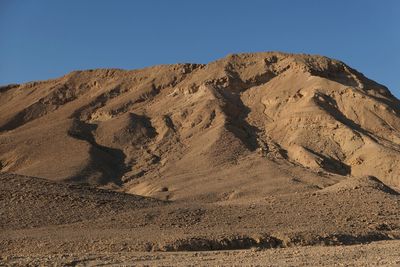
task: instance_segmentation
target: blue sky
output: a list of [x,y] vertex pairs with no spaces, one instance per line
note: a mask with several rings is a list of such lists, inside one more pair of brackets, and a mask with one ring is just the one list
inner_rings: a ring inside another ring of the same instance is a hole
[[233,53],[241,52],[278,51],[319,54],[342,60],[374,80],[387,86],[398,98],[400,94],[400,1],[396,0],[375,1],[363,0],[319,0],[231,1],[147,0],[140,1],[50,0],[0,0],[0,84],[16,83],[53,78],[64,75],[72,70],[94,68],[116,68],[133,69],[158,64],[185,62],[206,63]]

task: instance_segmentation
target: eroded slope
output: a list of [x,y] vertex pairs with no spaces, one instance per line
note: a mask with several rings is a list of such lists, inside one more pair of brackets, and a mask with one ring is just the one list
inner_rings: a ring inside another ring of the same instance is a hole
[[86,182],[99,185],[113,184],[128,192],[165,199],[200,198],[208,201],[241,198],[256,198],[280,192],[305,192],[331,185],[347,176],[372,175],[390,185],[399,186],[400,135],[399,102],[385,87],[370,80],[341,62],[318,56],[277,53],[235,54],[206,65],[194,64],[163,65],[134,71],[112,70],[95,70],[74,72],[58,79],[4,87],[0,91],[0,166],[2,171],[53,179]]

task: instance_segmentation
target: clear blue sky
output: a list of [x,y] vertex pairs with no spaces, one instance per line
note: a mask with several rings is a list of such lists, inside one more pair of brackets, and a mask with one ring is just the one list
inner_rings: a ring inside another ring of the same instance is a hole
[[206,63],[231,53],[244,52],[271,51],[299,52],[324,55],[342,60],[371,78],[389,87],[396,96],[400,97],[400,0],[352,0],[257,1],[213,0],[209,1],[169,0],[116,1],[74,0],[0,0],[0,84],[16,83],[57,77],[73,70],[93,68],[116,68],[133,69],[157,64],[187,62]]

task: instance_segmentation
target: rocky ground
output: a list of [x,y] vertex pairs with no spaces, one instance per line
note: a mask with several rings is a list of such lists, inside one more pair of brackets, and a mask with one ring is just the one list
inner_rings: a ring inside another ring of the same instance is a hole
[[245,250],[214,251],[200,252],[154,252],[150,253],[136,252],[127,252],[100,254],[61,254],[41,255],[29,254],[14,256],[4,256],[0,258],[0,263],[5,265],[14,266],[117,266],[361,266],[399,266],[400,262],[399,249],[400,245],[400,241],[381,241],[369,244],[348,246],[313,246],[259,250],[255,249]]
[[[310,255],[326,254],[326,258],[350,255],[361,264],[368,259],[390,263],[396,262],[395,247],[400,237],[400,197],[397,192],[387,187],[374,178],[361,178],[343,182],[316,192],[286,194],[267,197],[262,200],[248,202],[229,200],[217,203],[173,202],[164,202],[76,184],[71,185],[16,175],[2,174],[0,247],[3,262],[19,264],[52,261],[63,263],[73,262],[86,264],[104,261],[117,264],[121,263],[174,265],[180,262],[184,265],[192,258],[202,261],[233,263],[237,257],[244,264],[250,264],[253,257],[255,262],[261,263],[270,259],[274,263],[301,264]],[[171,254],[159,252],[209,251],[220,250],[222,252],[187,253]],[[361,259],[365,252],[359,252],[357,248],[363,251],[372,250],[369,258]],[[325,256],[320,259],[313,259],[310,263],[323,264]],[[366,244],[374,241],[384,241],[365,246],[346,246],[357,244]],[[287,258],[297,252],[299,261]],[[386,254],[382,254],[383,247],[390,247]],[[242,251],[225,252],[226,250],[245,249]],[[142,250],[149,253],[135,253]]]

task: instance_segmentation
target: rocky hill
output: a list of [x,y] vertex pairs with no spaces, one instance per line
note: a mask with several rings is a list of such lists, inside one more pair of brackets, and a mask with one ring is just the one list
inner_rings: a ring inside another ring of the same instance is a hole
[[251,54],[235,54],[208,64],[189,64],[161,65],[138,70],[103,69],[72,72],[58,79],[0,87],[0,170],[5,172],[44,178],[52,180],[88,183],[98,186],[161,199],[201,199],[212,201],[257,198],[276,193],[306,192],[327,187],[349,177],[373,176],[390,186],[400,186],[400,101],[394,97],[386,87],[371,80],[342,62],[320,56],[270,52]]

